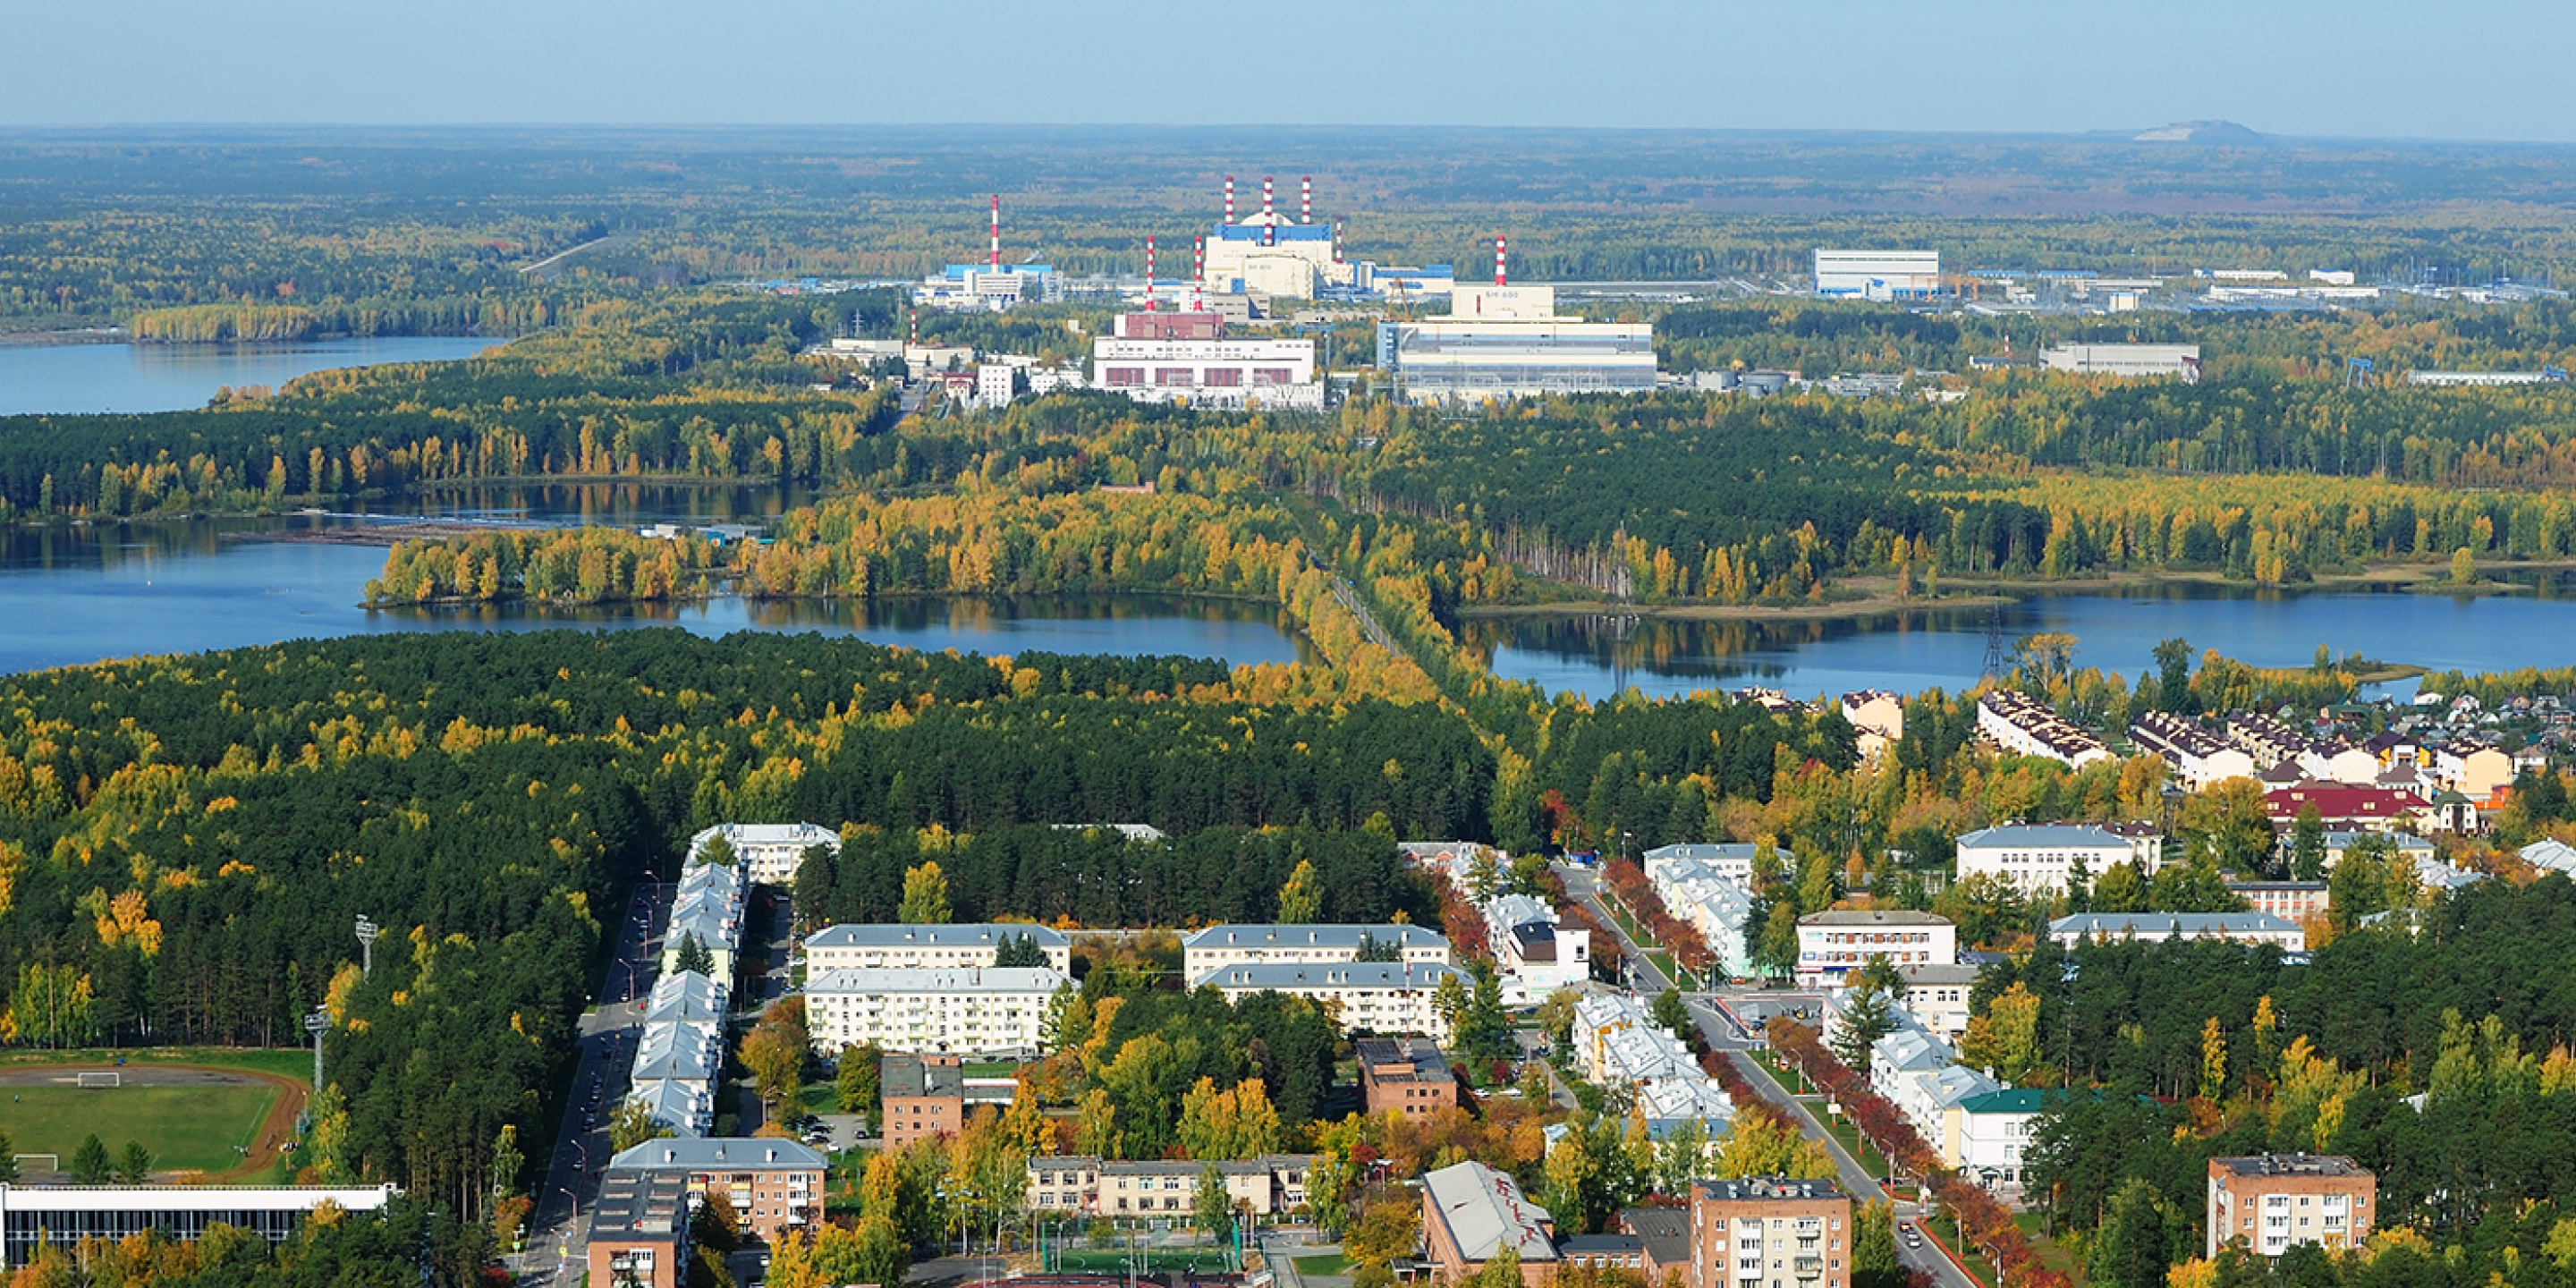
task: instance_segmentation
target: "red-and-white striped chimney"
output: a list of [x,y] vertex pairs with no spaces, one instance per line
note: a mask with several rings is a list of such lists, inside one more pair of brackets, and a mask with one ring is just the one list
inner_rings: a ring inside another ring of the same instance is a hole
[[1271,216],[1274,212],[1273,189],[1273,177],[1265,175],[1263,179],[1263,202],[1262,213],[1266,216]]
[[1508,285],[1507,262],[1507,241],[1505,236],[1498,234],[1495,240],[1495,286],[1504,288]]
[[1156,300],[1154,290],[1154,283],[1156,268],[1156,245],[1154,236],[1149,234],[1146,238],[1145,248],[1146,252],[1146,311],[1151,312],[1156,311]]
[[990,268],[997,273],[1001,267],[1000,232],[1001,223],[1000,218],[1001,199],[997,193],[991,201],[990,247]]
[[1235,177],[1228,173],[1224,181],[1224,223],[1231,225],[1236,221]]
[[1313,223],[1312,200],[1312,179],[1310,175],[1301,177],[1302,192],[1301,199],[1301,224],[1309,224]]

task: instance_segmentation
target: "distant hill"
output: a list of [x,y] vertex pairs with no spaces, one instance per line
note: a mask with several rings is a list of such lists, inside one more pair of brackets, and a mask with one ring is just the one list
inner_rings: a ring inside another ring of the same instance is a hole
[[2175,123],[2137,133],[2130,137],[2137,142],[2175,142],[2243,146],[2259,146],[2270,142],[2265,136],[2245,126],[2227,120],[2204,120]]

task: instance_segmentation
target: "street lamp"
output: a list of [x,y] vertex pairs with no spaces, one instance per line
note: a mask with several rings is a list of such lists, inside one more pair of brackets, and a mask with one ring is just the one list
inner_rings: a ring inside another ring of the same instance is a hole
[[331,1021],[326,1008],[316,1008],[304,1018],[304,1027],[310,1036],[313,1046],[314,1063],[313,1084],[314,1093],[318,1096],[322,1090],[324,1077],[323,1036],[330,1026]]
[[362,914],[356,918],[355,933],[362,947],[362,976],[371,977],[372,969],[372,947],[382,931],[369,917]]

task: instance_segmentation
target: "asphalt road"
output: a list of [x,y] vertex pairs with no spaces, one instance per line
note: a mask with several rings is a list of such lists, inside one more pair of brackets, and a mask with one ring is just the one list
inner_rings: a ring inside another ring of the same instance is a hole
[[609,1118],[624,1096],[643,1013],[642,1003],[658,969],[658,944],[672,892],[667,885],[640,884],[616,930],[619,945],[605,973],[597,1005],[581,1017],[578,1056],[569,1098],[525,1244],[525,1252],[510,1262],[522,1288],[543,1284],[566,1288],[578,1281],[587,1263],[582,1212],[595,1198],[598,1178],[610,1157]]
[[[1713,1004],[1714,994],[1688,996],[1691,1012],[1711,1047],[1732,1063],[1757,1093],[1787,1114],[1806,1138],[1823,1142],[1836,1163],[1846,1191],[1862,1198],[1887,1197],[1882,1186],[1806,1107],[1748,1054],[1755,1044],[1751,1035],[1743,1032]],[[1559,864],[1554,870],[1565,880],[1568,893],[1617,939],[1632,965],[1632,989],[1642,995],[1659,994],[1672,984],[1631,940],[1599,898],[1593,870]],[[1976,1283],[1926,1238],[1919,1248],[1907,1245],[1902,1227],[1920,1219],[1914,1205],[1905,1205],[1895,1213],[1900,1226],[1897,1251],[1902,1265],[1929,1273],[1936,1288],[1977,1288]],[[1759,998],[1765,1005],[1814,1003],[1814,995],[1775,990],[1746,990],[1742,996]]]

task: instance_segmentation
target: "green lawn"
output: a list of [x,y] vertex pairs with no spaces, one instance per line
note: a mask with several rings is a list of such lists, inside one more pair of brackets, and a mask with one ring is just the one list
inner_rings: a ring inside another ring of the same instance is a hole
[[1298,1274],[1322,1277],[1341,1276],[1347,1274],[1351,1263],[1343,1254],[1337,1252],[1317,1255],[1291,1258]]
[[807,1085],[800,1091],[799,1100],[804,1112],[817,1115],[838,1113],[837,1083],[826,1081]]
[[1955,1223],[1946,1217],[1934,1217],[1923,1221],[1928,1230],[1963,1260],[1972,1278],[1985,1288],[1994,1288],[1998,1281],[1994,1268],[1962,1239]]
[[1825,1123],[1831,1135],[1860,1162],[1863,1168],[1875,1177],[1883,1179],[1888,1175],[1887,1164],[1882,1154],[1846,1120],[1823,1112],[1819,1106],[1817,1116]]
[[969,1062],[962,1065],[961,1076],[967,1078],[1006,1078],[1015,1076],[1020,1066],[1017,1062],[997,1061],[993,1062]]
[[85,1138],[94,1133],[119,1160],[128,1141],[140,1142],[153,1156],[155,1169],[225,1171],[242,1163],[241,1149],[257,1145],[253,1137],[281,1093],[275,1086],[261,1083],[232,1083],[197,1086],[127,1086],[103,1091],[51,1086],[7,1087],[8,1100],[0,1103],[0,1130],[7,1131],[14,1153],[54,1153],[65,1170]]
[[2040,1218],[2037,1213],[2024,1212],[2015,1214],[2015,1220],[2045,1268],[2067,1275],[2072,1288],[2085,1288],[2087,1277],[2082,1263],[2067,1249],[2044,1234]]

